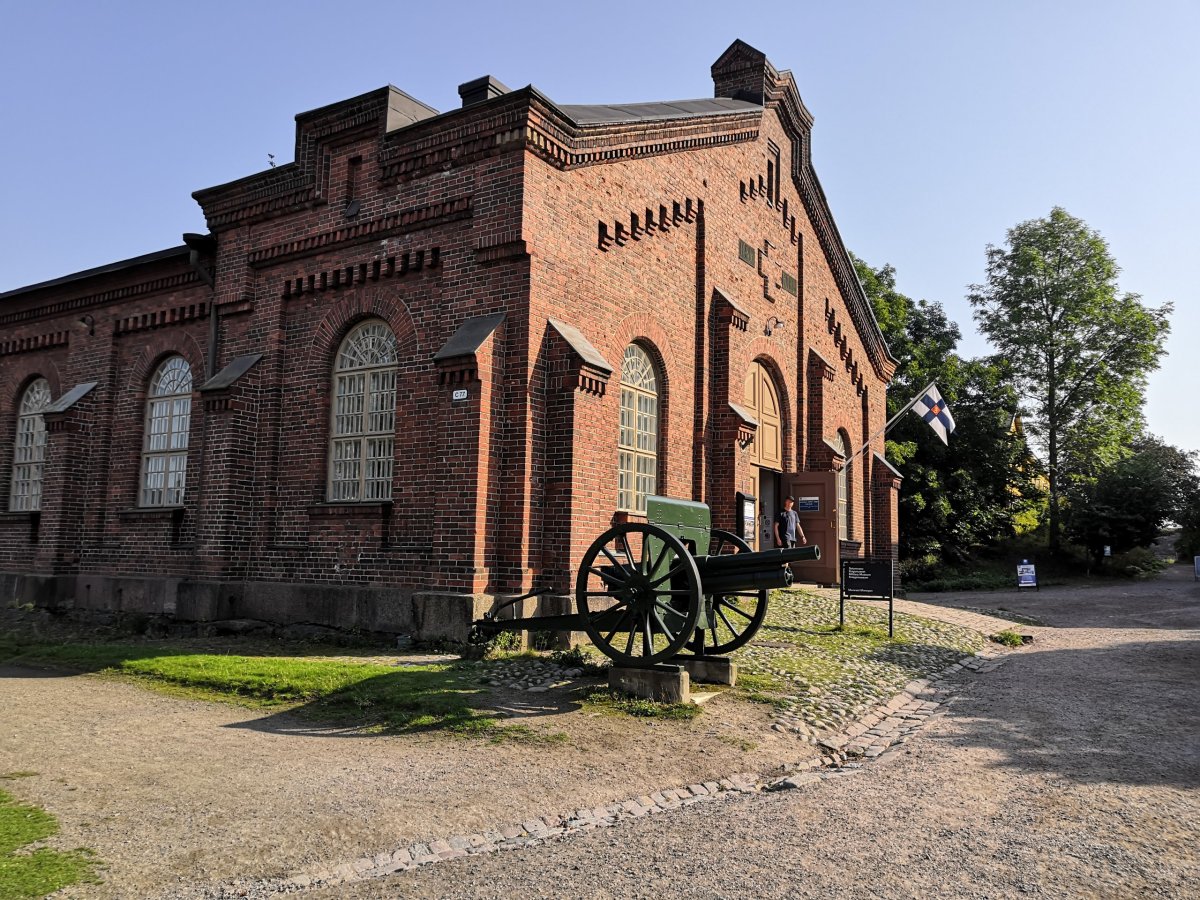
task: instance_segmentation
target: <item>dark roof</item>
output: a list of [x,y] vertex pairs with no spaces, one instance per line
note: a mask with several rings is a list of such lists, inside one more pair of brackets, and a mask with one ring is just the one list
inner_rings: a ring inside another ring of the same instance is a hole
[[469,319],[464,322],[447,342],[432,358],[436,361],[474,354],[505,319],[505,312],[500,312]]
[[187,257],[191,250],[185,245],[163,250],[85,270],[50,280],[14,289],[0,294],[0,301],[19,295],[97,276],[114,273],[126,269],[176,257]]
[[601,124],[650,120],[676,119],[697,116],[755,111],[761,111],[762,107],[755,103],[727,98],[704,99],[622,104],[589,105],[559,104],[558,108],[578,124]]
[[239,356],[233,359],[221,370],[199,387],[198,391],[205,392],[221,390],[229,387],[235,382],[263,357],[263,353],[256,353]]
[[43,414],[52,414],[65,412],[97,386],[98,382],[93,381],[76,385],[43,410]]

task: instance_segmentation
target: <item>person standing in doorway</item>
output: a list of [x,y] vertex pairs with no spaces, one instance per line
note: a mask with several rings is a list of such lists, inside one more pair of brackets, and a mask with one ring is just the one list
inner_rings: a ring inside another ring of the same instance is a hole
[[784,508],[776,515],[774,529],[775,544],[777,547],[790,548],[795,547],[799,544],[808,544],[800,523],[798,514],[793,508],[795,500],[793,496],[787,496],[784,501]]

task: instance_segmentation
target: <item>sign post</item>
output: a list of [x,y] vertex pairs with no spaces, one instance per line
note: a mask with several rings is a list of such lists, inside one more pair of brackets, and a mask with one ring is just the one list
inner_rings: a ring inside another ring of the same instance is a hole
[[894,617],[893,564],[891,560],[843,560],[841,568],[841,582],[839,594],[839,626],[845,627],[845,601],[847,597],[856,597],[874,599],[886,599],[888,603],[888,630],[889,638],[894,637]]
[[1194,556],[1194,580],[1200,581],[1200,556]]

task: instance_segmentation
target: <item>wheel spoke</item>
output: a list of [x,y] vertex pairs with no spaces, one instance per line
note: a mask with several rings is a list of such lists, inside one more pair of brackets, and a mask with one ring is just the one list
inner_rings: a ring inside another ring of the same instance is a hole
[[[587,571],[598,576],[604,581],[616,587],[624,586],[628,578],[623,578],[613,573],[607,572],[594,566],[589,566]],[[623,568],[617,570],[623,572]]]
[[668,642],[674,641],[677,635],[677,632],[668,627],[666,623],[659,614],[657,610],[652,610],[652,615],[660,630],[668,640]]
[[617,632],[622,631],[632,614],[632,609],[626,608],[622,613],[613,628],[604,638],[604,642],[612,646],[612,638]]
[[741,633],[735,628],[734,628],[719,606],[714,609],[723,622],[733,635],[735,638]]
[[628,658],[633,656],[632,650],[635,636],[637,633],[637,624],[635,620],[634,625],[629,631],[628,638],[626,645],[625,654]]
[[653,654],[653,637],[650,625],[650,615],[648,610],[642,621],[642,631],[643,657],[647,657]]
[[744,611],[744,610],[722,598],[722,599],[718,601],[718,607],[723,607],[739,614],[748,620],[753,620],[753,615]]
[[678,564],[665,574],[654,581],[650,582],[650,587],[656,587],[674,576],[685,568],[687,562],[680,560]]
[[662,601],[655,598],[655,606],[681,618],[686,617],[686,613]]
[[601,551],[610,561],[617,570],[621,572],[627,572],[625,565],[619,561],[615,555],[611,552],[607,546],[601,546]]
[[664,542],[662,546],[662,549],[657,558],[645,574],[652,575],[662,563],[670,548],[668,544]]
[[[622,540],[622,549],[629,563],[630,572],[639,572],[638,564],[634,560],[629,545],[628,537],[626,535]],[[643,542],[643,552],[644,554],[646,540],[644,537]]]

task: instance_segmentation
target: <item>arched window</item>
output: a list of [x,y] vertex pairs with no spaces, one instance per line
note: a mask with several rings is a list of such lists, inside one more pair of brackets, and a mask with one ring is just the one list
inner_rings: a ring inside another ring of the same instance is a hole
[[40,511],[46,435],[42,412],[52,402],[49,384],[45,378],[39,378],[30,383],[22,395],[19,406],[13,456],[13,466],[10,499],[10,511]]
[[619,460],[618,471],[618,509],[643,514],[646,510],[646,497],[657,492],[658,403],[658,379],[649,356],[638,344],[630,344],[626,349],[623,361],[620,398]]
[[343,341],[336,356],[334,375],[328,497],[330,501],[379,501],[391,499],[394,458],[396,390],[398,351],[395,335],[383,321],[371,320],[358,325]]
[[837,472],[838,533],[839,540],[849,540],[850,502],[849,481],[850,443],[845,433],[840,431],[837,436],[837,445],[844,460],[843,467]]
[[179,355],[167,359],[157,368],[150,382],[146,408],[140,498],[142,507],[182,506],[186,480],[192,382],[191,370],[187,362]]

